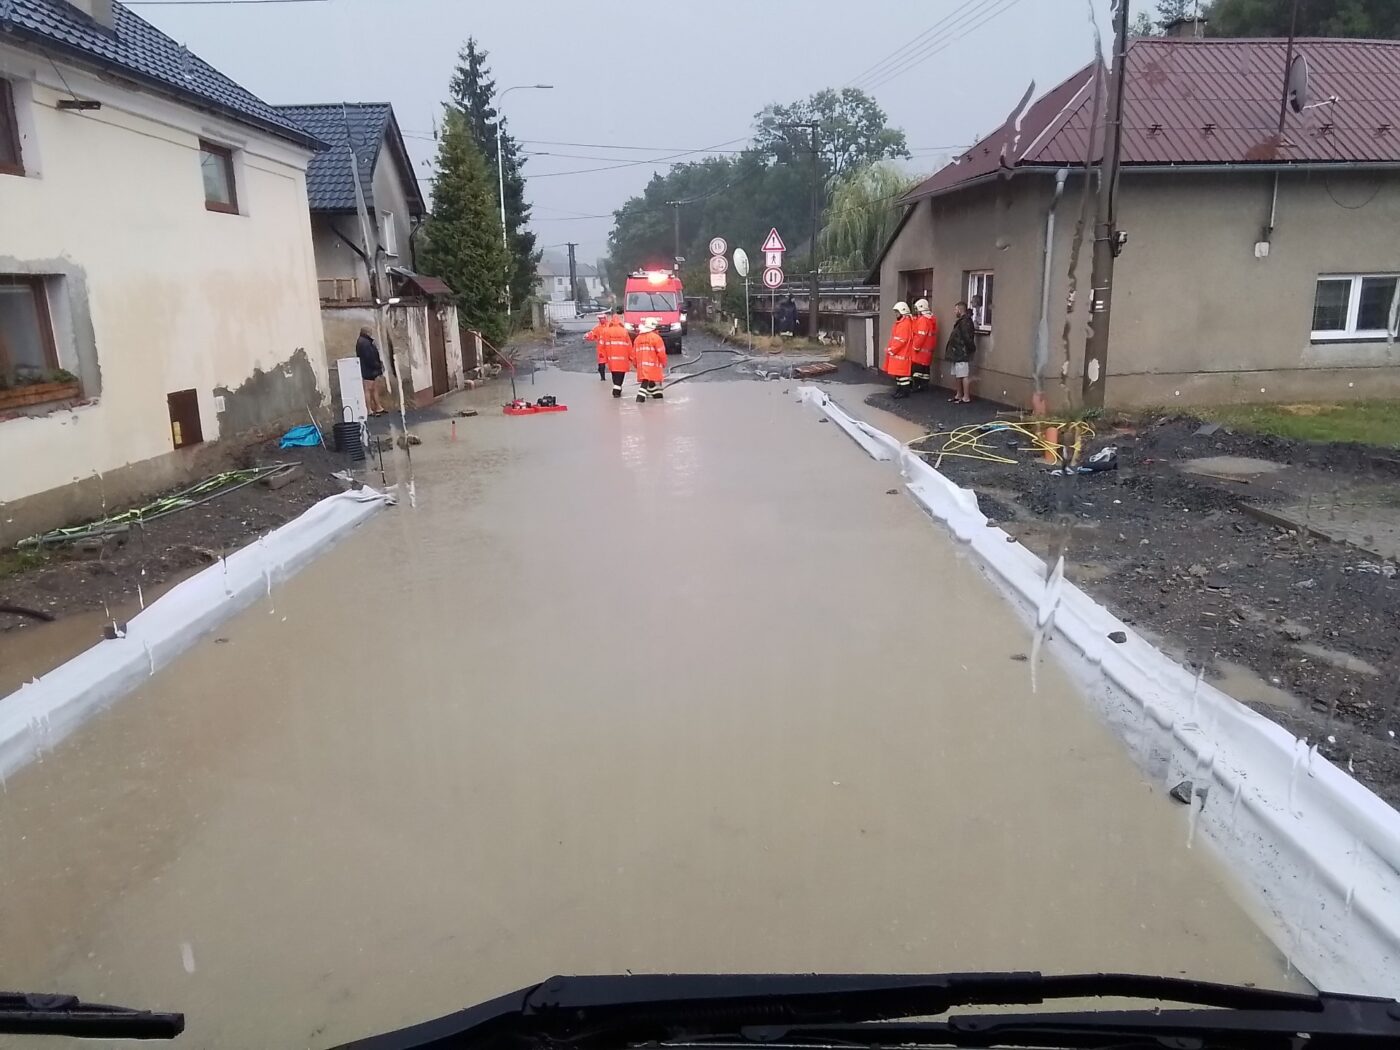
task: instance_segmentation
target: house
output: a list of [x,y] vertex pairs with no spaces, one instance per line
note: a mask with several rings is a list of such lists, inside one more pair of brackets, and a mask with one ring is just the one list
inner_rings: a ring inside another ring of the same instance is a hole
[[[1297,42],[1298,70],[1307,69],[1308,97],[1284,110],[1282,136],[1278,134],[1286,58],[1284,40],[1134,38],[1128,46],[1117,225],[1129,236],[1115,266],[1106,398],[1118,406],[1400,396],[1400,349],[1395,342],[1400,215],[1400,42],[1306,38]],[[906,211],[875,267],[885,330],[893,303],[928,296],[946,334],[957,299],[971,303],[980,331],[979,394],[1008,403],[1028,405],[1038,368],[1051,404],[1079,403],[1090,284],[1095,201],[1086,195],[1085,160],[1102,152],[1094,90],[1105,81],[1091,65],[1060,84],[900,199]],[[1070,263],[1080,222],[1084,231],[1071,286]]]
[[[567,259],[545,252],[536,268],[535,295],[544,301],[562,301],[575,299],[575,291],[569,287],[569,268]],[[595,266],[575,261],[575,272],[577,280],[583,283],[588,300],[602,300],[608,293],[607,287]]]
[[[441,280],[414,272],[415,238],[428,212],[392,107],[387,103],[335,103],[275,106],[281,117],[302,127],[330,146],[311,160],[306,177],[327,361],[334,373],[336,360],[352,356],[360,328],[384,322],[386,346],[381,346],[391,384],[402,383],[408,404],[422,405],[463,384],[465,371],[480,365],[480,352],[473,335],[465,369],[457,313],[449,288]],[[332,390],[336,414],[341,410],[337,378]],[[392,301],[377,318],[377,304]]]
[[304,173],[320,141],[123,6],[110,0],[4,0],[0,10],[0,390],[0,543],[144,496],[207,470],[217,439],[304,418],[328,393]]

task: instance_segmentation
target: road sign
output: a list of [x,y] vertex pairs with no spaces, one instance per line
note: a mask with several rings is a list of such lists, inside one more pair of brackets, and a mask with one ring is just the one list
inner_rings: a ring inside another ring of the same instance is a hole
[[770,266],[764,269],[762,276],[763,284],[770,289],[776,289],[782,285],[785,279],[783,270],[779,267]]
[[762,246],[761,250],[765,252],[786,252],[786,246],[775,227],[770,231]]
[[709,243],[709,249],[711,254],[715,256],[723,256],[727,253],[728,247],[726,240],[721,237],[714,237]]
[[728,260],[722,255],[714,255],[709,260],[709,269],[712,274],[722,274],[726,272],[728,268]]
[[783,259],[784,253],[775,251],[765,251],[765,266],[781,268],[783,265]]
[[741,277],[747,277],[749,273],[749,260],[746,252],[741,248],[736,248],[733,253],[734,268],[737,275]]
[[714,290],[724,290],[727,286],[727,274],[723,272],[710,272],[710,287]]

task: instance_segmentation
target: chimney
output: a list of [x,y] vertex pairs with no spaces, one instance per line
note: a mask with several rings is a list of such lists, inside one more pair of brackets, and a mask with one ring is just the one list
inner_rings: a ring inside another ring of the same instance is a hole
[[113,0],[68,0],[69,4],[81,11],[91,19],[108,29],[113,29],[114,23]]
[[1164,34],[1166,38],[1199,39],[1205,37],[1205,27],[1208,21],[1205,17],[1198,15],[1174,19],[1164,24]]

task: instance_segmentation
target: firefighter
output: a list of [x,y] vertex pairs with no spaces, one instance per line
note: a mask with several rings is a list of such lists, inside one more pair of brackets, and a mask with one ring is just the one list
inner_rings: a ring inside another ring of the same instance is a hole
[[606,381],[608,369],[607,364],[608,360],[605,339],[605,334],[611,323],[610,314],[606,311],[597,313],[597,323],[585,336],[585,340],[595,342],[597,361],[597,368],[600,381]]
[[636,400],[641,403],[651,398],[659,399],[663,397],[661,386],[667,361],[665,344],[657,331],[657,322],[649,319],[643,323],[641,331],[633,343],[632,356],[640,385]]
[[920,391],[928,388],[933,357],[937,341],[937,322],[926,299],[920,298],[915,304],[915,315],[913,319],[912,356],[912,386],[915,391]]
[[633,351],[632,340],[623,323],[621,312],[618,310],[604,330],[600,344],[606,351],[606,367],[611,373],[613,398],[621,398],[625,378],[631,367]]
[[901,300],[894,305],[896,317],[885,352],[882,370],[895,379],[896,387],[893,396],[898,399],[908,397],[911,385],[913,324],[908,305]]

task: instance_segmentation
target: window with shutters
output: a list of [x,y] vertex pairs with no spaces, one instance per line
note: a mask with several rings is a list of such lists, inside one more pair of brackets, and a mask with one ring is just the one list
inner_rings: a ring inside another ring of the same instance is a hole
[[0,78],[0,174],[24,175],[19,132],[12,86],[9,80]]

